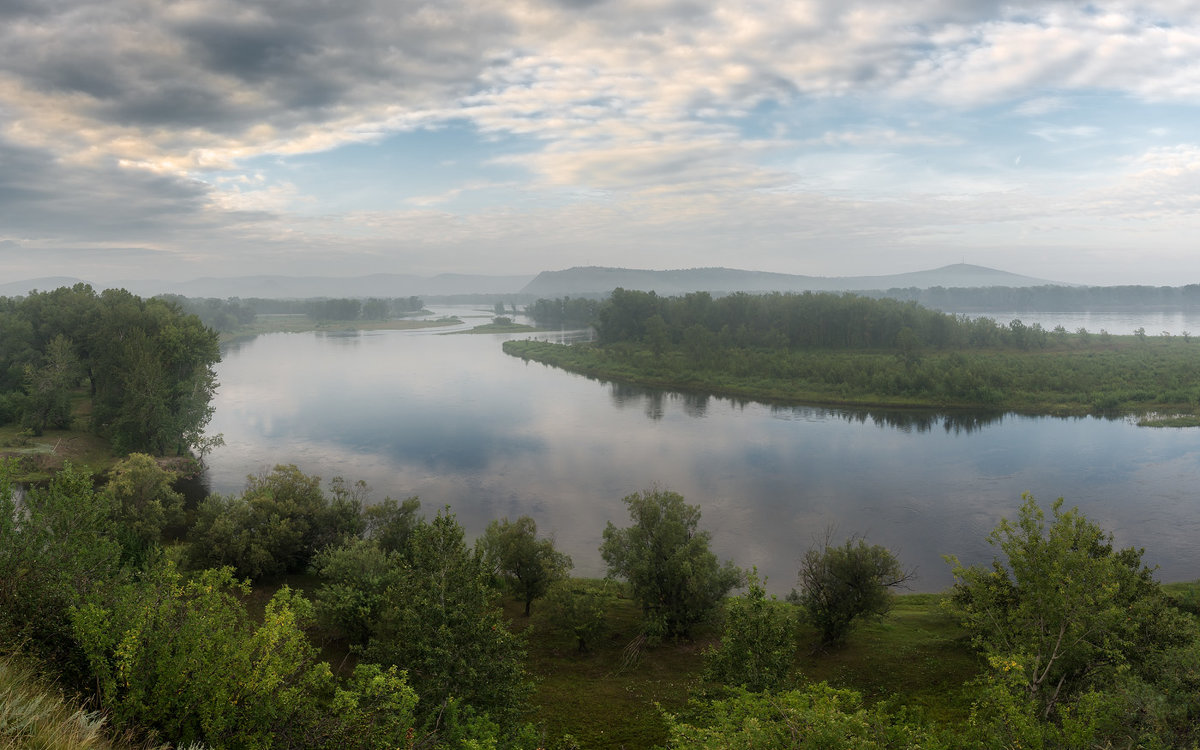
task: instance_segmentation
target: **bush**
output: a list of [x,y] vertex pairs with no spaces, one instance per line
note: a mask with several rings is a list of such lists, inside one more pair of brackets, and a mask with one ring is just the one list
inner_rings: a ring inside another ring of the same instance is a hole
[[1035,702],[1043,719],[1055,716],[1057,704],[1073,696],[1106,685],[1130,672],[1152,683],[1160,679],[1157,670],[1147,667],[1164,651],[1196,642],[1195,622],[1174,607],[1141,561],[1141,549],[1113,550],[1112,538],[1074,509],[1064,511],[1062,498],[1053,504],[1050,524],[1032,496],[1026,494],[1015,523],[1003,518],[988,540],[1004,553],[1004,559],[996,558],[989,568],[963,566],[949,556],[956,582],[947,607],[961,619],[976,645],[990,660],[1019,675],[1027,698]]
[[111,502],[116,520],[124,535],[136,544],[146,545],[159,542],[165,526],[183,523],[183,496],[174,490],[175,473],[161,468],[153,458],[146,454],[134,453],[114,465],[102,490]]
[[752,693],[741,691],[726,699],[693,702],[686,717],[666,714],[669,737],[667,747],[671,750],[825,750],[832,748],[854,748],[858,750],[944,750],[961,744],[946,742],[933,731],[910,717],[902,710],[891,712],[884,703],[864,708],[861,694],[850,690],[836,689],[825,683],[811,684],[800,690],[778,693]]
[[248,477],[246,489],[240,497],[213,495],[201,504],[194,524],[188,535],[191,564],[198,568],[231,565],[240,576],[253,578],[305,570],[318,550],[357,536],[364,530],[360,501],[354,496],[341,491],[338,483],[334,482],[335,498],[331,503],[320,490],[320,477],[303,475],[294,465],[279,465],[271,473]]
[[617,597],[614,584],[609,581],[597,581],[582,579],[568,579],[557,583],[550,588],[542,607],[543,619],[551,631],[570,634],[576,641],[578,652],[584,652],[608,631],[608,614]]
[[73,643],[68,613],[71,608],[101,595],[102,591],[119,573],[121,547],[114,541],[109,499],[93,490],[91,475],[67,465],[44,488],[30,487],[20,504],[15,498],[7,474],[12,465],[0,462],[0,634],[15,642],[26,641],[37,652],[73,678],[79,677],[74,672],[83,667]]
[[793,591],[790,599],[801,605],[804,619],[819,630],[822,645],[831,645],[843,642],[856,621],[867,618],[881,617],[889,611],[892,603],[891,588],[903,585],[913,574],[902,569],[895,557],[883,546],[869,545],[862,538],[850,538],[840,547],[830,546],[827,541],[823,549],[810,549],[804,556],[799,573],[799,593]]
[[386,600],[371,627],[372,636],[364,653],[371,660],[408,669],[412,684],[421,698],[421,712],[428,718],[457,701],[487,713],[502,724],[510,725],[522,709],[530,687],[524,668],[525,652],[523,639],[509,630],[494,599],[487,571],[480,557],[471,553],[464,541],[464,533],[453,514],[443,510],[433,521],[419,523],[413,531],[408,559],[396,581],[386,589]]
[[328,548],[315,555],[311,569],[323,580],[314,597],[317,620],[322,627],[349,641],[353,645],[365,645],[388,604],[390,589],[402,579],[402,559],[399,554],[382,549],[373,541],[356,540],[339,547]]
[[552,539],[537,539],[537,524],[528,516],[523,516],[510,523],[507,518],[491,522],[477,544],[477,548],[489,569],[493,571],[510,593],[525,603],[524,615],[529,616],[532,600],[544,595],[553,583],[564,578],[573,565],[570,557],[556,550]]
[[634,523],[630,528],[618,529],[610,521],[603,533],[602,556],[607,563],[609,575],[627,580],[635,597],[641,604],[648,631],[653,635],[687,637],[692,626],[711,616],[724,596],[742,582],[742,572],[727,561],[722,567],[709,549],[710,533],[697,530],[700,514],[699,508],[685,503],[680,494],[663,490],[654,490],[623,497]]
[[728,600],[725,623],[719,647],[709,649],[705,654],[705,675],[707,679],[731,686],[741,687],[753,692],[778,689],[784,685],[791,670],[795,653],[794,629],[794,615],[790,606],[766,595],[765,589],[755,570],[749,577],[747,594]]

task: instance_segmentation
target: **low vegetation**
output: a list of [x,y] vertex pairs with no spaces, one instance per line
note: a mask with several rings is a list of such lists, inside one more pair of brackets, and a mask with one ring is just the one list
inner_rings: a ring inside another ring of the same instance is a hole
[[666,299],[648,293],[616,291],[597,315],[597,342],[566,345],[535,341],[508,341],[503,346],[506,353],[598,378],[769,401],[837,405],[999,410],[1058,415],[1156,414],[1154,424],[1173,425],[1182,416],[1194,418],[1200,408],[1200,384],[1194,376],[1197,349],[1190,337],[1150,337],[1143,331],[1127,336],[1026,326],[1018,320],[1003,325],[986,318],[971,319],[920,308],[915,304],[845,295],[735,295],[715,300],[702,293]]
[[[286,465],[250,480],[218,533],[200,513],[179,545],[152,538],[177,507],[163,468],[135,454],[98,489],[87,473],[68,467],[18,501],[0,480],[0,651],[4,717],[34,716],[86,737],[57,747],[108,747],[112,737],[182,746],[195,742],[211,747],[492,748],[720,747],[795,748],[1191,747],[1200,715],[1200,586],[1158,584],[1136,550],[1115,550],[1110,536],[1059,501],[1046,513],[1031,497],[991,534],[998,556],[990,569],[953,564],[957,583],[946,595],[890,595],[904,571],[888,551],[857,538],[818,546],[803,556],[795,604],[773,599],[752,570],[744,595],[726,596],[743,574],[711,556],[697,507],[658,487],[627,497],[630,526],[609,525],[599,537],[614,578],[602,581],[565,578],[568,562],[527,518],[497,521],[472,549],[449,508],[425,519],[416,499],[368,503],[366,486],[334,480],[325,491],[318,480]],[[35,724],[22,717],[0,726],[19,747]],[[39,668],[39,677],[5,681],[14,658]],[[68,685],[81,692],[58,699],[46,684]],[[280,584],[282,572],[305,589]]]

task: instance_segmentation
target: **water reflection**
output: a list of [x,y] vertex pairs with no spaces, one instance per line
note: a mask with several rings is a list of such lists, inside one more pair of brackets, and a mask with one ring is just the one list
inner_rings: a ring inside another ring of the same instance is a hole
[[598,549],[605,522],[628,523],[621,497],[659,483],[701,506],[716,552],[745,566],[757,565],[777,593],[791,588],[800,555],[832,525],[843,534],[861,533],[899,553],[904,564],[919,568],[918,590],[938,590],[950,582],[944,552],[972,562],[991,559],[985,537],[1003,515],[1013,516],[1025,490],[1048,503],[1060,495],[1116,534],[1118,544],[1143,546],[1168,580],[1200,577],[1200,514],[1193,489],[1200,484],[1200,430],[1146,430],[1123,420],[1040,418],[1012,414],[830,409],[777,405],[600,382],[502,354],[503,335],[442,336],[421,332],[377,331],[355,337],[284,334],[263,336],[226,351],[211,431],[223,433],[227,444],[210,455],[209,487],[218,492],[241,491],[246,475],[293,462],[310,474],[367,480],[376,498],[420,495],[427,513],[449,503],[470,534],[480,533],[495,517],[528,514],[572,556],[581,575],[603,575]]

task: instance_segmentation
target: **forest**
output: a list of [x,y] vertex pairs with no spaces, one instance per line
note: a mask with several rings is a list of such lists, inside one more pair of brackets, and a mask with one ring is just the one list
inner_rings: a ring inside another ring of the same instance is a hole
[[602,379],[782,402],[866,406],[963,408],[1050,414],[1154,414],[1156,418],[1191,418],[1200,404],[1200,385],[1194,377],[1196,347],[1191,333],[1154,335],[1138,329],[1133,336],[1114,336],[1105,331],[1044,329],[1040,326],[937,312],[913,302],[824,293],[710,296],[706,292],[666,298],[650,293],[618,290],[596,311],[596,342],[564,345],[532,341],[505,341],[505,352]]
[[99,294],[86,284],[33,293],[21,298],[0,298],[0,425],[16,422],[35,437],[48,428],[68,428],[77,417],[76,408],[86,408],[89,430],[109,441],[117,453],[142,452],[184,455],[201,448],[212,411],[210,403],[216,384],[214,368],[220,357],[217,334],[194,316],[184,313],[177,303],[160,299],[142,299],[123,290],[106,290]]
[[839,748],[1192,747],[1200,738],[1200,601],[1196,587],[1159,585],[1137,549],[1115,549],[1110,535],[1060,500],[1045,508],[1030,497],[990,534],[998,553],[991,566],[965,566],[951,558],[956,583],[940,597],[894,595],[910,574],[890,551],[856,536],[816,544],[800,557],[796,587],[785,602],[768,595],[757,574],[716,559],[698,507],[662,487],[624,497],[628,518],[612,520],[596,534],[609,576],[603,580],[570,578],[571,563],[528,517],[496,519],[472,546],[449,507],[425,516],[419,499],[369,501],[368,487],[336,478],[326,485],[288,465],[248,478],[244,491],[185,508],[168,471],[146,454],[130,454],[99,481],[71,467],[19,496],[0,475],[0,712],[0,743],[7,747],[374,748]]

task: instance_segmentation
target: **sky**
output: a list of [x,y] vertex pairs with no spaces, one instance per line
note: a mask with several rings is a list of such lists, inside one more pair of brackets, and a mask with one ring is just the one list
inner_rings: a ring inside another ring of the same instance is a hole
[[1200,284],[1200,3],[1190,0],[1099,3],[968,0],[73,0],[0,0],[0,282],[63,274],[98,282],[272,273],[335,276],[381,273],[531,274],[582,265],[667,269],[716,266],[823,276],[902,273],[964,262],[1078,284]]

